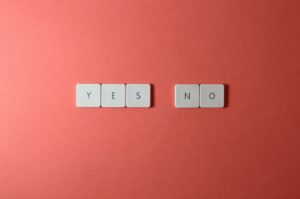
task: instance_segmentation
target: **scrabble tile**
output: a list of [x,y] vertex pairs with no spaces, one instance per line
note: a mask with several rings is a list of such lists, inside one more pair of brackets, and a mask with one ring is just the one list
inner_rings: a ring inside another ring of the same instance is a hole
[[101,88],[100,84],[77,84],[76,87],[76,103],[77,107],[100,107],[101,98],[100,91],[101,93]]
[[102,107],[125,107],[125,84],[102,84],[102,103]]
[[223,108],[224,106],[224,85],[222,84],[201,84],[200,87],[200,107],[203,108]]
[[198,108],[199,106],[199,84],[176,84],[175,87],[175,107],[178,108]]
[[151,88],[150,84],[127,84],[126,87],[126,106],[129,107],[150,107],[151,105]]

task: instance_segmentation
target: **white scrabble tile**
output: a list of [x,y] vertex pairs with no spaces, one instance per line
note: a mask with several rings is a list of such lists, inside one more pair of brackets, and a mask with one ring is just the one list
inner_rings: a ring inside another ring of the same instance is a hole
[[100,84],[77,84],[76,87],[76,103],[77,107],[100,107],[101,103],[101,98],[100,91],[101,93],[101,88]]
[[201,84],[200,87],[200,107],[203,108],[223,108],[224,106],[224,85],[222,84]]
[[150,84],[127,84],[126,87],[126,106],[129,107],[150,107],[151,105],[151,88]]
[[102,107],[125,107],[125,84],[102,84]]
[[176,84],[175,87],[175,107],[178,108],[198,108],[199,106],[199,84]]

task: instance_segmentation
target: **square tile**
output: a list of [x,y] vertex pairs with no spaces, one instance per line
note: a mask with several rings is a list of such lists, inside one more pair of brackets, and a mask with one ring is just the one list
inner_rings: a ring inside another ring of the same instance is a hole
[[76,106],[79,107],[100,107],[101,103],[101,85],[99,84],[77,84],[76,87]]
[[151,105],[151,88],[150,84],[127,84],[126,87],[126,106],[129,107],[150,107]]
[[224,106],[224,85],[222,84],[201,84],[200,87],[200,107],[203,108],[223,108]]
[[199,85],[197,84],[176,84],[175,87],[175,107],[178,108],[198,108],[199,106]]
[[102,107],[125,107],[125,84],[102,84]]

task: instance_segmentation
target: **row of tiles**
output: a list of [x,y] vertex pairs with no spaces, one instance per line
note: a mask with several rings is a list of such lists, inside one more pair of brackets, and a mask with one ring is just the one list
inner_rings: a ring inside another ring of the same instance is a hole
[[[151,107],[151,84],[77,84],[76,89],[76,103],[77,107],[142,107],[147,108]],[[224,106],[224,84],[175,84],[175,108],[223,108]]]

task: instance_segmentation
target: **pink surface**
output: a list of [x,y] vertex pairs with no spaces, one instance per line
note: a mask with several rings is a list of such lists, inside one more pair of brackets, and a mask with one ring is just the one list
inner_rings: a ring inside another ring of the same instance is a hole
[[[0,0],[0,199],[60,199],[64,198],[139,199],[255,199],[299,199],[300,157],[299,77],[300,27],[299,0],[229,0],[225,1],[195,0],[178,0],[104,1],[78,0],[74,1],[52,0],[31,1],[19,0]],[[154,107],[149,109],[79,109],[75,107],[75,83],[152,83],[154,91]],[[174,90],[175,83],[226,83],[228,87],[228,106],[224,109],[174,109]]]

